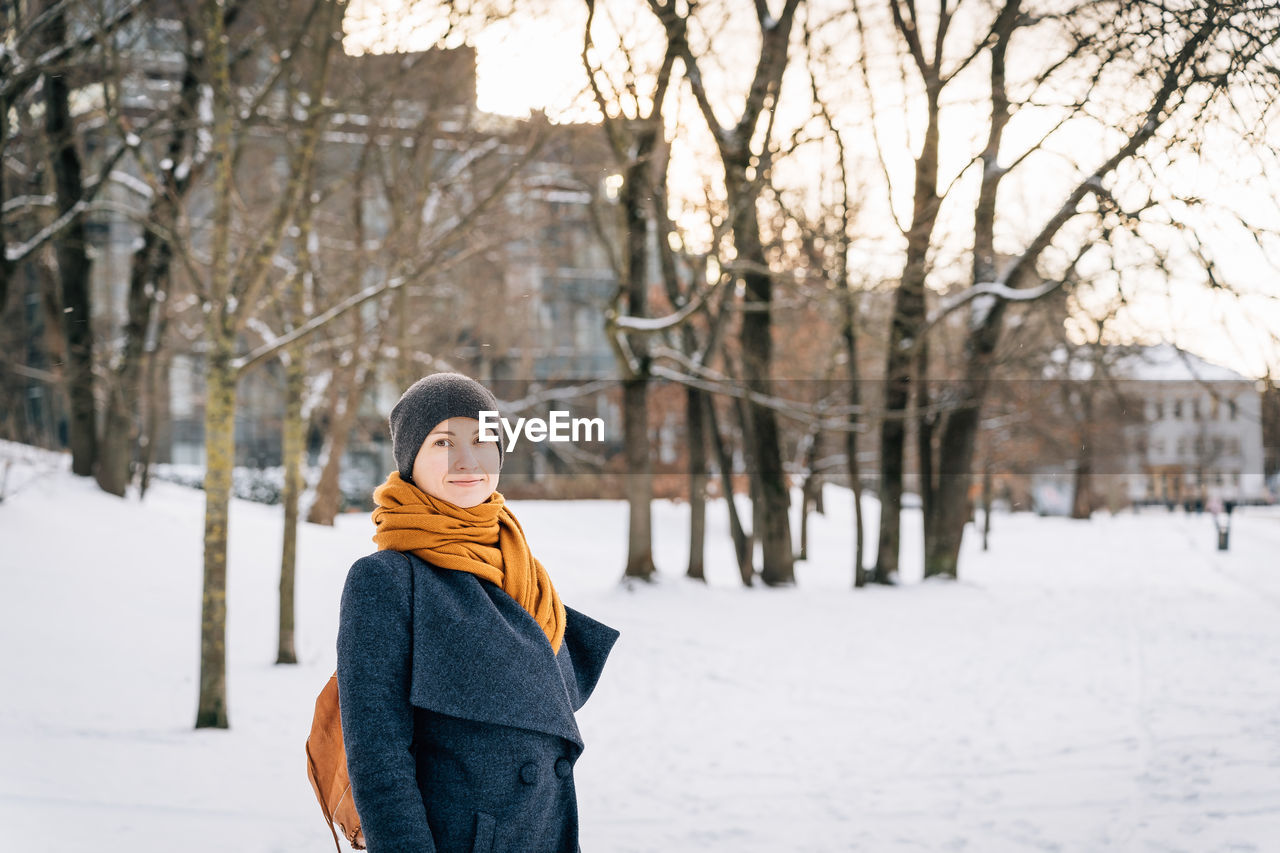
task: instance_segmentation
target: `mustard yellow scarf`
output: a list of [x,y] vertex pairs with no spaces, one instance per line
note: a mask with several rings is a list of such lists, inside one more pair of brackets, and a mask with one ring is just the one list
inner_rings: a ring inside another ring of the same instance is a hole
[[373,539],[379,550],[407,551],[441,568],[469,572],[500,587],[540,624],[556,654],[563,640],[566,618],[565,609],[544,566],[531,554],[521,525],[505,504],[503,496],[495,491],[486,502],[467,509],[432,497],[393,471],[385,482],[372,493],[376,506],[372,516],[376,529]]

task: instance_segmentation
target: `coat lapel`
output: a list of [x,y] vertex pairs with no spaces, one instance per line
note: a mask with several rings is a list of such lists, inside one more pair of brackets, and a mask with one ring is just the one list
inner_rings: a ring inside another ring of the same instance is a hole
[[563,677],[568,689],[572,706],[575,711],[583,706],[595,688],[607,657],[619,635],[618,631],[566,606],[566,625],[565,636],[558,659]]
[[439,713],[476,721],[534,730],[568,739],[582,749],[583,743],[574,716],[593,688],[617,632],[567,607],[566,633],[559,655],[554,655],[543,630],[528,612],[501,589],[466,572],[440,570],[411,555],[414,598],[413,613],[414,653],[410,699],[413,704]]

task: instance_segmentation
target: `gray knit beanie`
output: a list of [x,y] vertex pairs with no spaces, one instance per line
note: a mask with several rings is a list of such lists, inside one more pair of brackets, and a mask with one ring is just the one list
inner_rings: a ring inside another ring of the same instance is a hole
[[[412,471],[417,454],[427,435],[443,421],[455,417],[479,418],[480,411],[498,411],[498,405],[494,394],[474,380],[459,373],[438,373],[421,378],[405,391],[390,413],[389,422],[394,457],[401,477],[408,482],[412,482]],[[503,460],[502,441],[498,440],[500,468]]]

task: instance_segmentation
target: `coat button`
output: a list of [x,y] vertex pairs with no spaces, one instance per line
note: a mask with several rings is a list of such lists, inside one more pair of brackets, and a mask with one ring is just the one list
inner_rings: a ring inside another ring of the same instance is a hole
[[572,769],[572,764],[568,758],[560,757],[555,761],[555,773],[559,778],[564,779],[571,775]]
[[539,773],[537,764],[531,761],[523,764],[519,770],[519,778],[521,782],[527,785],[533,785],[537,782]]

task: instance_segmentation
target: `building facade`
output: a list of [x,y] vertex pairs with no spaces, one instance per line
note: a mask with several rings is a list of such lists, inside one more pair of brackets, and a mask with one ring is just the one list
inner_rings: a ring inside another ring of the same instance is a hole
[[1139,349],[1118,362],[1117,378],[1126,396],[1140,404],[1144,418],[1135,430],[1127,463],[1129,496],[1135,502],[1168,503],[1256,502],[1270,499],[1264,472],[1262,395],[1256,381],[1167,344]]

